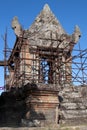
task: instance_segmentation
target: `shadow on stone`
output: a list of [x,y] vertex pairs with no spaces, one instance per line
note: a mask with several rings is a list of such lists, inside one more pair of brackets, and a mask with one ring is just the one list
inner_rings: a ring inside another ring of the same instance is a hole
[[[33,90],[34,92],[37,88],[36,84],[28,84],[20,88],[14,89],[16,88],[12,88],[9,92],[3,92],[0,97],[0,127],[5,127],[9,126],[13,127],[26,126],[39,126],[39,119],[42,120],[40,119],[45,119],[45,116],[41,113],[39,113],[35,112],[35,111],[32,105],[31,104],[29,106],[29,102],[30,104],[31,102],[32,99],[28,97],[32,97],[30,96]],[[31,113],[30,114],[29,118],[26,117],[27,112]],[[27,107],[26,100],[28,101],[28,106]]]

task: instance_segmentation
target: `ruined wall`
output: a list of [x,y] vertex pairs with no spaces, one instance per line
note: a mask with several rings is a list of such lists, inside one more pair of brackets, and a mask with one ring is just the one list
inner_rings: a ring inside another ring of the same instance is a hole
[[81,124],[86,124],[87,122],[87,87],[75,87],[75,86],[71,88],[66,88],[59,92],[60,104],[60,124],[76,125]]
[[[52,124],[56,124],[57,126],[58,122],[58,97],[56,92],[53,92],[49,90],[50,91],[46,91],[40,92],[42,91],[37,91],[33,93],[31,93],[31,97],[32,97],[31,103],[30,103],[32,107],[31,108],[31,113],[30,118],[31,120],[35,120],[35,119],[39,121],[40,124],[38,125],[44,126]],[[29,105],[29,100],[25,101],[27,102],[27,106],[31,107]]]
[[[55,87],[56,86],[39,84],[38,85],[34,84],[27,84],[26,86],[19,88],[10,88],[12,89],[8,92],[4,92],[0,97],[0,126],[24,126],[28,127],[35,126],[46,126],[51,124],[57,124],[58,122],[58,108],[59,104],[58,97],[58,91],[55,91]],[[52,91],[53,89],[54,91]]]
[[4,92],[0,97],[0,126],[40,126],[53,125],[53,124],[57,125],[58,123],[61,124],[74,125],[83,124],[87,124],[87,86],[81,87],[70,86],[63,89],[59,91],[59,94],[58,93],[55,89],[57,90],[58,87],[60,88],[60,86],[51,85],[47,85],[39,84],[38,85],[34,84],[28,84],[28,85],[17,89],[13,88],[9,91],[11,92]]

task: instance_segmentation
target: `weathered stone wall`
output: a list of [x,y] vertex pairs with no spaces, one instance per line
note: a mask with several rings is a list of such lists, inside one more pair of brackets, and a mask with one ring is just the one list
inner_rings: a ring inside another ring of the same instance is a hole
[[[49,85],[45,85],[37,84],[39,85],[31,84],[27,84],[29,85],[21,88],[14,89],[14,88],[9,92],[4,92],[0,97],[0,126],[29,126],[27,127],[36,126],[46,126],[50,124],[56,124],[60,123],[61,124],[74,125],[83,124],[87,124],[87,87],[75,87],[69,88],[67,87],[62,90],[60,90],[59,95],[58,97],[57,93],[58,95],[58,91],[55,91],[55,86]],[[59,103],[60,100],[60,105]],[[59,102],[58,100],[59,98]]]
[[[50,91],[46,91],[42,90],[44,91],[38,91],[32,92],[26,101],[28,107],[26,108],[29,108],[29,112],[31,108],[31,112],[29,116],[30,116],[29,119],[34,120],[35,120],[35,119],[39,121],[40,123],[39,125],[43,126],[41,125],[45,126],[51,123],[52,124],[57,124],[58,120],[58,108],[59,104],[58,97],[58,93],[57,91],[53,92],[55,91],[52,91],[48,90]],[[28,99],[32,98],[31,101]]]
[[85,87],[74,87],[70,89],[68,88],[66,88],[59,93],[60,103],[60,123],[69,124],[67,125],[71,124],[69,125],[74,124],[72,125],[79,124],[83,124],[87,123],[87,88]]
[[58,118],[58,103],[59,105],[58,98],[58,91],[52,90],[53,89],[54,89],[52,85],[50,86],[44,85],[40,86],[42,85],[31,84],[27,84],[26,86],[19,88],[10,88],[12,89],[8,92],[4,92],[0,97],[0,126],[25,126],[29,127],[34,126],[45,126],[50,124],[57,124]]

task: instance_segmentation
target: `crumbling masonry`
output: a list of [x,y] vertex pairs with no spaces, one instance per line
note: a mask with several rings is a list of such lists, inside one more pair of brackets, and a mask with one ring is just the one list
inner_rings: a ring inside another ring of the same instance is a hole
[[[87,110],[83,105],[82,107],[82,102],[81,100],[85,100],[81,97],[81,93],[79,93],[79,89],[73,88],[72,85],[72,71],[71,67],[72,63],[72,56],[71,54],[75,44],[77,43],[81,35],[80,31],[78,26],[76,26],[74,31],[72,35],[68,35],[64,30],[61,25],[52,12],[47,4],[46,4],[43,9],[40,13],[36,18],[34,22],[29,29],[25,30],[24,31],[18,21],[18,17],[14,17],[12,21],[12,27],[15,33],[16,37],[16,41],[14,47],[8,60],[8,64],[9,76],[6,77],[6,89],[10,91],[15,88],[18,89],[24,88],[28,88],[26,92],[26,101],[25,103],[27,107],[27,111],[24,117],[22,117],[21,121],[22,123],[27,122],[26,124],[32,121],[33,119],[33,126],[36,120],[38,125],[40,126],[44,126],[49,124],[68,123],[83,116],[81,114],[85,115]],[[77,100],[80,100],[80,103],[79,102],[77,106]],[[75,109],[79,109],[79,111],[77,110]],[[86,111],[83,110],[85,109]],[[79,115],[77,114],[80,113]]]

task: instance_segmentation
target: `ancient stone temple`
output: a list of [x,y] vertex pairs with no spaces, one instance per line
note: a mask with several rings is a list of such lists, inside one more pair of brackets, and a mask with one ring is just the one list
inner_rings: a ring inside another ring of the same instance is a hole
[[[16,37],[16,39],[14,47],[8,61],[9,76],[7,78],[7,88],[9,91],[13,88],[23,88],[23,95],[25,92],[25,90],[27,90],[25,96],[26,94],[26,102],[27,110],[24,117],[22,117],[22,121],[23,123],[26,119],[27,121],[26,122],[32,121],[30,120],[37,121],[42,126],[47,125],[52,123],[54,124],[58,124],[60,119],[59,107],[60,105],[59,99],[58,95],[60,91],[68,86],[72,86],[72,71],[71,67],[72,61],[72,51],[74,46],[78,41],[80,37],[81,36],[80,31],[78,26],[75,27],[73,34],[70,35],[65,32],[60,23],[54,15],[47,4],[46,4],[29,29],[25,30],[23,30],[23,29],[19,22],[17,17],[14,17],[12,21],[12,27],[15,33]],[[63,95],[60,96],[63,97]]]
[[[78,26],[76,26],[73,34],[72,35],[68,35],[64,30],[59,22],[50,9],[48,5],[45,5],[43,9],[40,13],[36,18],[34,22],[29,29],[25,30],[24,31],[18,21],[17,17],[14,17],[12,21],[12,27],[16,35],[16,41],[12,52],[8,62],[9,66],[9,71],[10,73],[9,78],[10,86],[19,86],[27,84],[29,82],[48,84],[59,84],[61,85],[66,84],[71,82],[71,65],[70,58],[72,57],[71,54],[72,51],[74,46],[78,41],[81,34],[79,29]],[[11,77],[11,81],[10,79]]]

